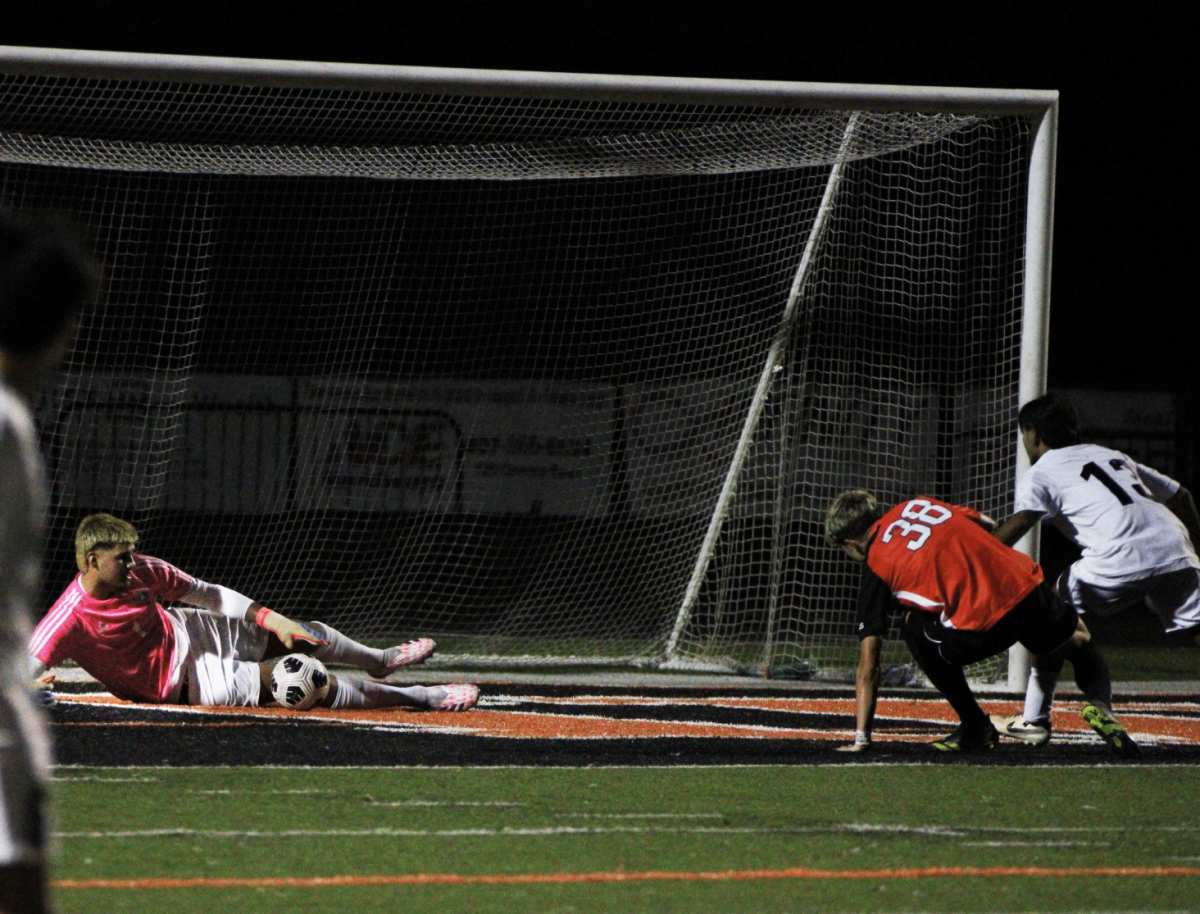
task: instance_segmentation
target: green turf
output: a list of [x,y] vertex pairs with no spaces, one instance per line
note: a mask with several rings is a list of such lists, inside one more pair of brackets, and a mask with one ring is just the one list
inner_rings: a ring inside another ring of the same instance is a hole
[[[1200,866],[1200,770],[1189,768],[1013,768],[937,765],[924,767],[612,769],[62,769],[54,786],[60,854],[54,879],[166,877],[581,873],[672,871],[698,872],[799,867],[838,870],[936,866]],[[1054,877],[1045,876],[835,880],[667,881],[616,884],[485,886],[396,886],[273,889],[59,889],[55,895],[61,912],[108,911],[324,911],[377,909],[381,904],[407,911],[599,912],[924,911],[1184,911],[1200,897],[1200,877]],[[417,834],[336,834],[373,829],[404,830]]]
[[1100,648],[1109,666],[1113,682],[1166,681],[1200,681],[1200,651],[1194,646],[1186,644],[1172,645],[1145,646],[1141,645],[1125,646],[1107,645]]

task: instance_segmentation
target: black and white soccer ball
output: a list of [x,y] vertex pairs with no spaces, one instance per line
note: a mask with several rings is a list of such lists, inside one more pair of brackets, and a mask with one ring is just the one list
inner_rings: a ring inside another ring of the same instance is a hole
[[329,689],[329,676],[323,664],[313,657],[298,653],[285,656],[274,667],[270,682],[271,692],[276,702],[282,707],[297,711],[309,709],[325,697]]

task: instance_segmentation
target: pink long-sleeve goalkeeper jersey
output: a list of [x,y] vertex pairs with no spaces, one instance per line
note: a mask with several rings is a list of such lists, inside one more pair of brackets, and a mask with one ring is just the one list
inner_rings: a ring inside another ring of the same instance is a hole
[[182,600],[196,589],[197,580],[168,563],[145,555],[136,554],[129,587],[108,599],[100,600],[87,594],[78,575],[35,628],[30,644],[30,653],[47,668],[71,658],[116,696],[125,700],[163,702],[169,696],[176,644],[173,626],[160,602]]

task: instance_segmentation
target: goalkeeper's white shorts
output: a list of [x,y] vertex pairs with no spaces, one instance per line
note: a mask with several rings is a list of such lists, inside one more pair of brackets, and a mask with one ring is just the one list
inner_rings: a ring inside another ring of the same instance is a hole
[[189,704],[208,706],[258,706],[261,685],[259,663],[267,648],[269,633],[257,625],[200,609],[171,608],[166,611],[172,619],[176,638],[176,682],[186,687],[186,699]]

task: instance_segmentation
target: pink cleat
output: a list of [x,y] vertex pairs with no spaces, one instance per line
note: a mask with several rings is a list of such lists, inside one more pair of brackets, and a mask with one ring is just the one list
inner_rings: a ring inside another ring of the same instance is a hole
[[429,710],[455,712],[468,710],[475,706],[479,698],[479,690],[476,685],[464,683],[455,683],[441,686],[431,686],[427,687]]
[[373,674],[377,678],[384,678],[396,670],[405,667],[421,664],[435,652],[436,644],[431,638],[418,638],[387,649],[385,653],[385,664]]

